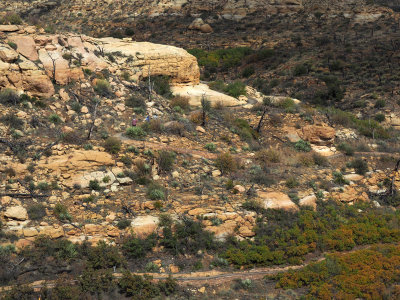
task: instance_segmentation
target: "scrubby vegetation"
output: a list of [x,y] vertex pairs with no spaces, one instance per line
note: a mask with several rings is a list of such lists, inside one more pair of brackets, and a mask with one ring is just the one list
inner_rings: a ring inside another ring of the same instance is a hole
[[287,289],[307,288],[307,297],[322,299],[351,299],[355,298],[372,299],[395,299],[400,296],[398,288],[392,288],[392,284],[398,282],[398,268],[400,264],[400,250],[399,246],[391,245],[385,245],[381,246],[377,246],[347,254],[334,254],[328,255],[324,261],[312,264],[299,271],[291,271],[277,276],[278,281],[277,286]]
[[399,218],[398,213],[373,208],[365,204],[352,206],[340,205],[330,201],[318,203],[317,211],[303,208],[297,213],[269,210],[264,212],[258,223],[254,242],[245,241],[235,242],[224,252],[223,257],[236,266],[264,266],[284,263],[299,264],[304,260],[306,254],[318,251],[338,251],[351,250],[357,245],[362,245],[378,243],[390,243],[399,241],[400,237],[398,226]]

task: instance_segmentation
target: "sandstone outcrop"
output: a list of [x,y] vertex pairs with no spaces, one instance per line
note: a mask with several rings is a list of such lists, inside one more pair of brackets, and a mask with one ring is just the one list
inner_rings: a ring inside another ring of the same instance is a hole
[[[194,85],[199,83],[200,73],[196,58],[183,49],[171,46],[155,44],[146,42],[135,42],[126,39],[122,40],[113,38],[96,39],[78,35],[53,35],[29,34],[21,28],[17,33],[3,28],[6,33],[6,42],[0,42],[0,87],[12,87],[32,95],[49,97],[54,94],[52,81],[65,85],[73,80],[78,81],[84,80],[83,68],[96,72],[106,69],[118,74],[126,70],[132,71],[131,78],[136,80],[152,76],[164,75],[169,76],[172,84],[179,85],[185,84]],[[112,66],[114,61],[119,64],[117,68]],[[7,43],[15,45],[15,49],[11,48]]]
[[307,125],[302,128],[300,133],[299,134],[302,139],[311,143],[312,144],[321,145],[330,145],[334,142],[335,134],[335,129],[326,125]]
[[246,104],[246,102],[210,89],[206,84],[201,84],[196,85],[176,86],[171,89],[174,94],[190,98],[189,99],[189,104],[193,106],[201,106],[201,100],[203,96],[210,101],[212,106],[220,105],[225,106],[237,106]]
[[287,194],[280,192],[259,192],[258,194],[259,198],[261,198],[263,205],[264,209],[281,209],[291,211],[289,210],[294,210],[294,211],[298,210],[298,208],[295,203],[291,200]]

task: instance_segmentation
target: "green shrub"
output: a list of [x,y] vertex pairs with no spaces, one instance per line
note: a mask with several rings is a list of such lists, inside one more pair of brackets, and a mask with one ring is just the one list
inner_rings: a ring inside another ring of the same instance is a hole
[[117,226],[120,230],[126,229],[126,228],[130,226],[131,222],[130,220],[126,219],[122,219],[118,221]]
[[167,76],[157,76],[152,78],[153,79],[154,89],[156,92],[158,94],[162,96],[167,98],[171,98],[172,97],[172,93],[170,87],[170,78]]
[[300,185],[299,184],[299,183],[295,177],[290,177],[286,180],[285,185],[289,188],[294,188]]
[[236,98],[240,96],[241,95],[246,95],[246,85],[243,83],[239,81],[235,81],[235,82],[229,84],[224,88],[224,92],[231,96]]
[[123,162],[125,166],[129,168],[131,167],[133,162],[131,158],[128,156],[126,155],[120,158],[121,162]]
[[211,250],[215,249],[219,246],[215,241],[212,233],[208,231],[204,230],[204,225],[200,222],[195,221],[185,216],[180,222],[176,222],[173,231],[171,227],[173,222],[168,222],[163,228],[163,232],[160,244],[169,252],[174,255],[183,254],[195,254],[199,252],[199,250]]
[[348,166],[355,169],[356,173],[361,175],[365,175],[365,174],[368,170],[368,163],[360,158],[359,159],[355,159],[348,164]]
[[310,152],[311,150],[311,146],[309,142],[308,141],[300,140],[294,144],[294,147],[297,151],[302,152]]
[[[111,270],[105,270],[101,269],[99,270],[95,270],[87,267],[79,277],[79,285],[80,289],[85,293],[89,293],[92,295],[96,295],[98,299],[102,299],[102,294],[106,292],[106,294],[111,292],[115,289],[116,285],[114,281],[114,278]],[[60,299],[71,299],[69,298],[57,298]]]
[[374,118],[377,122],[381,123],[381,122],[385,121],[386,118],[384,114],[380,113],[376,114]]
[[154,284],[151,277],[147,275],[142,276],[138,275],[132,275],[129,271],[125,271],[122,277],[118,283],[121,293],[125,294],[125,296],[130,297],[134,297],[131,299],[144,300],[152,299],[160,295],[160,290],[157,284]]
[[343,174],[340,172],[335,172],[337,171],[333,172],[334,182],[339,185],[349,184],[350,182],[344,178]]
[[145,136],[146,136],[146,132],[139,126],[131,126],[133,127],[128,127],[125,133],[125,135],[131,138],[141,138]]
[[314,161],[315,164],[319,166],[328,166],[329,164],[329,163],[328,159],[324,156],[318,153],[313,153],[312,157]]
[[237,168],[238,167],[236,159],[229,153],[227,152],[225,153],[219,154],[216,160],[215,164],[218,169],[223,173],[227,173],[234,172]]
[[104,143],[104,147],[106,151],[112,154],[117,154],[121,149],[121,144],[122,146],[121,140],[115,137],[108,137],[105,141]]
[[93,190],[97,191],[101,189],[100,185],[97,179],[93,180],[90,180],[89,184],[89,188],[92,190]]
[[171,171],[175,162],[175,158],[176,156],[174,152],[171,152],[162,150],[158,152],[157,160],[159,171],[163,173]]
[[20,101],[21,100],[19,95],[17,94],[15,90],[7,88],[6,88],[0,91],[0,103],[6,105],[17,105]]
[[57,203],[54,208],[54,214],[56,217],[58,219],[62,221],[68,220],[69,221],[73,220],[72,219],[72,217],[68,211],[67,207],[64,205],[60,203]]
[[147,189],[147,196],[152,200],[164,200],[166,196],[165,191],[165,189],[160,185],[153,183],[149,185]]
[[259,137],[258,133],[251,127],[247,120],[241,119],[239,118],[234,120],[234,124],[235,128],[234,131],[240,136],[242,140],[249,142]]
[[[119,254],[119,249],[115,246],[107,244],[105,241],[99,241],[96,247],[89,247],[88,249],[84,249],[86,253],[88,261],[88,267],[95,269],[95,270],[111,268],[115,267],[119,267],[125,264],[124,260],[120,253]],[[82,247],[87,248],[88,246],[83,243]]]
[[0,24],[7,24],[16,25],[20,25],[22,24],[22,20],[20,16],[18,14],[14,13],[8,13],[0,20]]
[[241,76],[245,78],[247,78],[254,74],[255,73],[255,69],[254,66],[249,66],[247,67],[242,71]]
[[49,121],[53,123],[54,124],[60,124],[61,122],[61,118],[56,114],[51,114],[49,117]]
[[123,252],[127,257],[136,259],[145,257],[152,249],[156,244],[156,234],[152,234],[145,238],[146,239],[141,239],[133,236],[127,237],[124,241],[122,246]]
[[341,143],[337,146],[337,148],[338,150],[345,153],[346,155],[351,156],[354,154],[354,148],[350,145],[347,143],[343,142]]
[[9,113],[8,114],[1,117],[0,120],[2,123],[11,128],[20,130],[23,128],[24,122],[24,121],[18,118],[15,114]]
[[132,108],[141,108],[145,109],[146,107],[146,102],[145,98],[140,95],[133,95],[131,96],[125,100],[125,105]]
[[82,106],[79,102],[75,101],[76,102],[72,102],[71,105],[71,109],[75,111],[75,112],[79,114],[80,112],[81,114],[81,110]]
[[282,108],[288,113],[294,113],[297,107],[297,106],[293,99],[291,98],[285,98],[284,100],[279,102],[278,105],[278,106]]
[[208,143],[203,147],[210,152],[215,152],[217,147],[216,146],[214,143]]
[[51,190],[50,189],[50,187],[48,183],[46,182],[39,182],[36,187],[38,189],[44,192],[45,191]]
[[94,87],[95,92],[99,95],[105,97],[109,96],[113,93],[112,92],[111,86],[109,82],[103,79],[98,79]]
[[303,63],[301,64],[296,65],[293,71],[293,75],[296,76],[300,76],[308,74],[309,70],[309,64]]
[[380,108],[384,108],[386,105],[386,101],[382,99],[378,99],[380,100],[377,100],[374,107],[380,109]]

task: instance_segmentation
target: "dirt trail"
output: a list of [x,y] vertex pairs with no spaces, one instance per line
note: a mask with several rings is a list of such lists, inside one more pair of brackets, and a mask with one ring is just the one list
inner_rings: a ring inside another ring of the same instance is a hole
[[[171,276],[181,284],[189,284],[193,286],[202,286],[207,283],[209,285],[217,285],[227,281],[231,281],[235,279],[260,279],[267,275],[275,275],[275,274],[293,269],[293,270],[302,268],[308,265],[311,261],[301,265],[281,267],[257,268],[249,270],[232,272],[226,272],[214,270],[202,272],[184,273],[179,273],[171,274],[167,273],[163,274],[157,273],[131,273],[135,275],[144,275],[146,274],[151,276],[156,280],[162,280]],[[27,284],[34,289],[38,290],[45,287],[50,288],[54,288],[56,284],[55,280],[41,280]],[[12,286],[0,287],[0,294],[8,291],[12,289]],[[122,273],[115,273],[112,275],[116,278],[122,278]],[[77,280],[72,280],[68,283],[72,284],[77,284]],[[319,262],[325,258],[319,258]]]

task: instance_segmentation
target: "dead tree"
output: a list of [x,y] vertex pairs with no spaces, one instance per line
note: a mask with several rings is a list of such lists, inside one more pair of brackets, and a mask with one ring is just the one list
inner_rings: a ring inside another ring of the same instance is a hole
[[151,68],[149,64],[148,69],[148,85],[149,97],[148,99],[150,103],[152,99],[152,94],[154,87],[154,81],[152,84],[151,79]]
[[395,195],[397,191],[396,190],[395,183],[396,177],[399,171],[400,165],[400,159],[399,159],[396,164],[391,181],[391,183],[389,191],[389,195],[393,196],[394,195]]
[[53,58],[50,54],[50,52],[47,52],[48,55],[52,62],[53,67],[52,72],[52,81],[54,85],[56,82],[56,62],[57,58]]
[[87,140],[90,140],[91,138],[92,133],[94,129],[96,120],[97,112],[97,108],[100,101],[96,101],[95,103],[94,110],[92,118],[92,123],[90,127],[88,135]]
[[269,108],[269,106],[271,103],[271,99],[269,97],[265,97],[263,100],[263,112],[260,119],[258,124],[256,128],[256,132],[259,133],[260,133],[263,123],[265,116]]

